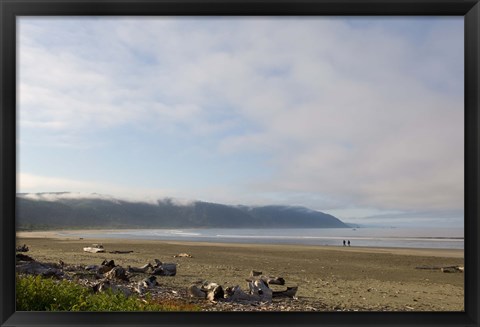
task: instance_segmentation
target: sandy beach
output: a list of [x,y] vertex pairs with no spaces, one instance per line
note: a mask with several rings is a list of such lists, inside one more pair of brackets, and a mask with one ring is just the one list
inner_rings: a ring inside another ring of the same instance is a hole
[[[464,273],[445,273],[437,269],[416,269],[420,267],[464,266],[463,250],[375,248],[260,244],[239,244],[115,239],[95,239],[94,231],[82,231],[82,235],[91,232],[91,237],[82,239],[68,235],[68,231],[17,232],[17,244],[30,246],[28,254],[38,261],[55,262],[62,260],[67,264],[99,264],[105,259],[114,259],[115,263],[124,266],[140,266],[155,259],[165,262],[177,263],[177,276],[159,278],[160,286],[183,289],[200,280],[214,282],[226,286],[239,285],[246,289],[246,280],[251,270],[261,271],[266,275],[284,277],[287,286],[298,286],[297,303],[306,308],[322,311],[342,310],[365,311],[464,311]],[[81,249],[94,243],[102,243],[107,253],[86,253]],[[190,253],[193,258],[173,258],[178,253]],[[114,254],[108,251],[133,251],[132,253]]]

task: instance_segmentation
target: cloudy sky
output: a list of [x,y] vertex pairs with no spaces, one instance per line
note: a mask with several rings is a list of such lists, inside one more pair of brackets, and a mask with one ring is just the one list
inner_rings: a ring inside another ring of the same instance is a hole
[[348,222],[396,225],[434,223],[438,226],[463,226],[464,207],[463,17],[343,18],[216,18],[210,17],[104,18],[55,18],[23,17],[18,20],[18,79],[17,192],[92,192],[133,199],[151,199],[168,197],[234,204],[277,204],[300,205],[330,213]]

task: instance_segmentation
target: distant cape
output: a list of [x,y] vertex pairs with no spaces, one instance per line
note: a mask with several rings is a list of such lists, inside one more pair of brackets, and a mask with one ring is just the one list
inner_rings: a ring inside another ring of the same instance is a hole
[[60,193],[17,193],[16,212],[16,224],[18,230],[33,229],[111,228],[251,228],[346,228],[350,227],[334,216],[304,207],[276,205],[260,206],[228,205],[198,201],[183,203],[168,198],[159,200],[154,203],[128,201],[100,195],[77,196],[73,193],[64,192]]

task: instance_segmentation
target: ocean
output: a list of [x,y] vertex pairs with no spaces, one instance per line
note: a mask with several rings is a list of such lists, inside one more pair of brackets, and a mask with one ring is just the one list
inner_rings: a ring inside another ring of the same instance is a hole
[[232,243],[286,244],[337,246],[343,246],[343,240],[351,241],[351,246],[374,247],[419,248],[464,249],[464,228],[332,228],[326,229],[310,228],[308,229],[150,229],[103,231],[90,231],[86,233],[72,231],[64,236],[75,236],[87,238],[117,238],[147,240],[188,241]]

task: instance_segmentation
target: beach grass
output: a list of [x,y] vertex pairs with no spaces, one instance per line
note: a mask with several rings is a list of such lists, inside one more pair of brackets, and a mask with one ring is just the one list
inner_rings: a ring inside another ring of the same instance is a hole
[[99,293],[95,293],[90,289],[70,281],[64,280],[56,280],[39,276],[28,275],[24,276],[16,275],[16,307],[17,311],[76,311],[99,312],[105,311],[114,312],[157,311],[200,311],[199,307],[189,304],[185,304],[180,302],[168,301],[161,302],[151,298],[141,299],[137,296],[127,296],[120,292],[113,292],[109,290]]

